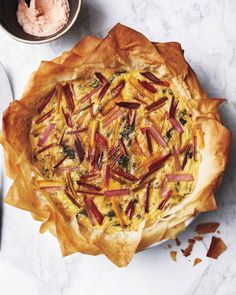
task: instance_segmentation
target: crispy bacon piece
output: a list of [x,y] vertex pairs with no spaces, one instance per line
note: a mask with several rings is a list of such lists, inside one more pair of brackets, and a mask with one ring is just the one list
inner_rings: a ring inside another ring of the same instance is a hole
[[40,117],[34,122],[37,124],[38,124],[44,121],[51,116],[54,111],[55,111],[53,107],[52,109]]
[[176,171],[180,171],[182,169],[178,154],[176,149],[174,145],[172,148],[172,154],[174,158],[175,163],[175,167]]
[[92,191],[78,189],[75,191],[80,194],[88,195],[92,195],[103,196],[103,193],[102,192]]
[[158,207],[159,210],[162,210],[163,209],[170,198],[172,194],[173,191],[171,190],[169,190],[164,199],[160,204]]
[[195,240],[193,239],[189,239],[188,241],[188,245],[186,249],[181,249],[182,252],[185,257],[187,257],[191,255],[192,250],[195,243]]
[[168,155],[165,155],[161,157],[155,158],[148,167],[148,170],[153,172],[154,171],[155,171],[161,168],[166,161],[167,161],[171,154],[166,154]]
[[167,184],[168,184],[166,176],[162,179],[160,191],[160,194],[163,198],[166,197],[167,193],[168,193],[168,189]]
[[66,123],[68,127],[72,128],[73,126],[72,125],[71,116],[67,113],[65,112],[63,106],[62,108],[62,112],[64,116],[65,120]]
[[76,207],[81,208],[81,206],[73,196],[66,190],[65,191],[66,196],[70,199],[70,200]]
[[55,143],[51,143],[53,144],[48,144],[50,145],[45,146],[37,151],[38,155],[39,154],[55,146]]
[[80,170],[79,166],[66,166],[64,167],[57,167],[56,170],[56,175],[59,175],[66,172],[71,172]]
[[132,111],[131,109],[128,115],[128,122],[129,126],[134,126],[135,124],[136,114],[136,110],[132,109]]
[[95,75],[100,82],[104,85],[108,83],[108,81],[100,72],[96,72]]
[[206,255],[208,257],[215,259],[217,259],[227,248],[222,239],[217,237],[213,236],[211,242],[210,247]]
[[52,99],[56,92],[56,89],[53,89],[52,93],[51,91],[50,93],[43,101],[41,105],[39,106],[37,111],[38,111],[39,114],[41,114],[45,108],[49,103],[51,99]]
[[94,199],[90,199],[90,207],[92,211],[92,213],[96,219],[99,224],[101,225],[103,221],[104,218],[102,214],[98,209],[94,201],[92,200]]
[[110,174],[110,178],[111,178],[119,183],[123,185],[128,183],[126,181],[121,179],[113,174]]
[[146,104],[148,103],[143,100],[135,96],[134,95],[133,99],[138,101],[143,104],[148,105]]
[[171,84],[167,81],[162,81],[153,74],[150,72],[141,72],[143,73],[139,73],[154,83],[159,85],[169,87],[170,85]]
[[192,174],[167,174],[167,178],[168,182],[174,182],[189,181],[194,181],[194,178]]
[[129,80],[130,84],[142,95],[145,97],[148,97],[152,102],[154,99],[154,94],[149,91],[141,85],[140,84],[136,78],[132,77]]
[[138,79],[138,81],[143,87],[149,91],[154,94],[157,92],[157,89],[151,84],[146,81],[143,81]]
[[102,149],[106,149],[108,146],[108,142],[106,138],[100,133],[97,131],[96,131],[94,139],[95,143],[97,143],[98,146]]
[[118,167],[114,167],[112,170],[112,172],[116,175],[121,176],[121,177],[130,181],[136,181],[138,180],[137,177],[123,170],[122,168]]
[[130,192],[131,191],[127,188],[123,189],[119,189],[113,190],[104,191],[104,195],[107,197],[120,196],[128,195]]
[[145,152],[143,151],[139,142],[136,136],[134,138],[134,142],[138,148],[138,149],[143,156],[146,156]]
[[123,108],[132,109],[137,109],[139,108],[141,104],[140,103],[130,102],[120,101],[122,102],[116,102],[116,105]]
[[119,118],[122,113],[122,110],[119,110],[111,114],[108,115],[110,116],[105,117],[102,121],[104,127],[106,127],[111,123],[118,118]]
[[194,240],[198,241],[202,241],[203,239],[203,237],[199,235],[198,236],[194,236]]
[[96,222],[94,215],[93,216],[93,211],[92,211],[90,199],[89,199],[85,196],[84,195],[83,199],[85,207],[85,209],[89,218],[90,221],[93,226],[95,226]]
[[[105,110],[103,112],[102,110],[102,115],[103,117],[111,113],[112,112],[116,112],[117,110],[117,106],[115,104]],[[116,110],[114,110],[115,108]]]
[[49,137],[53,131],[56,125],[54,124],[49,124],[44,131],[40,136],[38,140],[38,141],[37,145],[40,146],[44,146]]
[[142,189],[150,182],[150,183],[154,181],[156,179],[154,178],[151,179],[145,182],[140,183],[135,187],[131,190],[134,192],[136,192],[141,190]]
[[45,180],[40,180],[38,181],[37,182],[37,183],[40,189],[51,190],[56,190],[56,189],[60,190],[64,190],[66,188],[65,183],[61,181]]
[[85,152],[81,142],[79,138],[77,137],[75,140],[74,144],[75,146],[75,151],[78,158],[81,164],[83,162],[85,154]]
[[76,130],[72,130],[65,133],[67,134],[74,135],[74,134],[78,134],[84,132],[88,130],[88,127],[82,127],[84,128],[80,128]]
[[66,176],[67,181],[67,185],[69,189],[69,190],[73,196],[75,200],[77,199],[77,195],[74,187],[73,181],[71,177],[71,173],[69,171]]
[[165,104],[168,99],[167,97],[163,97],[158,100],[150,104],[145,107],[148,112],[152,112],[160,108]]
[[171,118],[175,117],[175,113],[178,105],[178,102],[175,103],[175,100],[174,95],[172,98],[170,107],[169,112],[169,118]]
[[150,212],[149,211],[150,194],[150,190],[151,182],[148,182],[146,189],[145,204],[145,208],[144,208],[146,213]]
[[77,181],[77,183],[78,185],[87,189],[98,191],[101,191],[102,189],[102,188],[93,184],[86,183],[82,181],[78,180],[80,181]]
[[169,119],[172,125],[178,133],[183,133],[184,131],[182,127],[178,121],[175,117],[172,117]]
[[73,113],[74,109],[75,109],[75,105],[73,97],[73,94],[70,88],[70,85],[69,84],[65,84],[67,85],[63,86],[63,90],[65,95],[65,97],[69,111],[71,112],[69,113]]
[[104,168],[104,173],[103,184],[105,188],[109,187],[110,170],[110,167],[107,163]]
[[111,90],[111,91],[113,98],[113,99],[118,96],[123,88],[124,88],[125,84],[125,80],[121,80],[117,86]]
[[196,228],[195,227],[195,232],[199,234],[203,234],[212,233],[216,232],[217,228],[218,230],[219,224],[218,222],[210,222],[208,223],[204,223],[198,224]]
[[62,159],[59,160],[58,163],[56,163],[53,167],[54,169],[61,165],[68,157],[66,154],[63,158],[62,156]]
[[147,143],[148,149],[150,156],[153,152],[153,149],[151,140],[148,130],[146,130],[145,132]]
[[94,178],[100,174],[97,172],[93,172],[85,175],[80,176],[80,180],[86,180],[92,178]]
[[127,215],[130,220],[131,220],[134,213],[135,205],[134,201],[132,199],[128,204],[126,210],[125,209],[125,214]]
[[166,148],[167,146],[167,144],[164,138],[161,134],[157,129],[156,127],[152,126],[150,127],[148,127],[147,130],[150,134],[161,147]]
[[110,86],[110,84],[108,81],[103,87],[99,93],[98,98],[100,101],[101,101],[107,92]]
[[192,145],[188,142],[190,141],[187,141],[179,150],[179,154],[183,154],[183,153],[187,151],[185,150],[190,150]]
[[97,92],[103,87],[102,83],[101,85],[99,85],[95,88],[89,93],[85,95],[81,98],[80,102],[83,103],[89,99]]

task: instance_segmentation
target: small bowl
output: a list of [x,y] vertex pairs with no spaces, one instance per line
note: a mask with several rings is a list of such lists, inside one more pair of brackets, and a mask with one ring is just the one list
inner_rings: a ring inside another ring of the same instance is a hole
[[18,0],[0,0],[0,27],[4,30],[13,38],[18,41],[30,44],[40,44],[49,42],[58,38],[63,35],[72,27],[75,22],[77,18],[81,8],[82,0],[68,0],[70,8],[70,12],[69,19],[67,23],[61,30],[54,34],[49,36],[43,37],[39,37],[28,34],[24,32],[22,28],[19,24],[17,20],[16,13],[18,4]]

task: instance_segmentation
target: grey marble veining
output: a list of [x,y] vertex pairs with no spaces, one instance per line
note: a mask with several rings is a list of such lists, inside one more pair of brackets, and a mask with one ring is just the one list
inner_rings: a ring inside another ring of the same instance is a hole
[[[18,43],[7,36],[4,32],[0,32],[0,60],[6,68],[13,86],[15,97],[19,98],[30,74],[39,64],[41,60],[49,60],[70,48],[85,34],[93,34],[103,37],[111,27],[120,22],[140,31],[153,41],[177,41],[181,43],[187,59],[197,74],[202,84],[211,97],[223,97],[228,100],[221,107],[221,112],[225,125],[231,129],[233,135],[230,162],[221,186],[216,192],[219,210],[201,215],[180,237],[184,245],[194,234],[193,230],[197,223],[204,221],[219,221],[221,236],[229,249],[216,261],[206,258],[205,254],[210,242],[210,235],[202,242],[197,242],[189,262],[178,250],[177,263],[170,261],[167,243],[136,255],[127,269],[118,269],[102,256],[92,257],[78,254],[62,258],[56,241],[50,234],[38,235],[39,223],[31,221],[30,215],[4,204],[2,241],[0,252],[0,292],[5,295],[12,294],[20,289],[20,294],[31,295],[70,295],[103,294],[116,295],[120,294],[203,295],[236,295],[236,152],[236,8],[236,0],[164,0],[86,0],[83,6],[82,12],[76,24],[67,35],[49,44],[35,46]],[[195,257],[203,258],[203,262],[192,268],[192,263]],[[6,181],[5,192],[10,182]]]

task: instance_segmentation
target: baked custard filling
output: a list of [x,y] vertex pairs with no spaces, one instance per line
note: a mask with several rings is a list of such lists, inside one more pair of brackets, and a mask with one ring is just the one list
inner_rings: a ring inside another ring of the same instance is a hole
[[32,162],[42,172],[42,177],[37,176],[37,184],[40,189],[49,193],[56,203],[64,208],[69,215],[76,215],[79,224],[87,228],[102,228],[109,233],[124,230],[136,230],[139,224],[145,219],[147,227],[165,217],[169,209],[179,204],[190,195],[194,188],[198,173],[198,168],[201,161],[201,150],[204,146],[202,130],[195,122],[190,103],[182,98],[174,84],[161,77],[158,71],[149,72],[141,70],[124,70],[114,71],[110,70],[89,74],[72,81],[67,81],[57,85],[53,91],[43,100],[33,119],[30,134],[32,153]]

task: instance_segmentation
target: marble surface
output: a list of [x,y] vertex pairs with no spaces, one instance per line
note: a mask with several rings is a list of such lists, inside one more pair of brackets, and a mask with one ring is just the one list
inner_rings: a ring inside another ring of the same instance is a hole
[[[4,204],[3,210],[0,256],[0,293],[6,295],[16,294],[33,295],[70,295],[103,294],[116,295],[120,294],[203,295],[236,295],[236,144],[235,140],[236,122],[236,0],[187,0],[181,1],[167,0],[163,1],[147,0],[88,0],[84,2],[82,11],[76,24],[67,35],[49,44],[32,46],[16,42],[0,30],[0,60],[5,66],[12,85],[15,97],[19,98],[30,73],[39,65],[40,59],[48,60],[68,49],[86,34],[95,34],[103,37],[109,29],[118,22],[128,25],[142,32],[152,40],[165,41],[174,40],[180,42],[185,50],[186,57],[198,75],[202,84],[212,97],[225,97],[228,101],[220,108],[224,123],[233,131],[233,140],[230,163],[221,186],[216,192],[219,207],[218,211],[201,215],[180,237],[183,248],[189,238],[193,237],[196,224],[203,221],[219,221],[221,236],[229,248],[217,261],[205,257],[211,236],[207,236],[202,243],[198,241],[189,259],[184,258],[178,247],[177,263],[170,259],[167,244],[173,244],[172,250],[176,248],[173,242],[166,243],[136,255],[128,268],[118,269],[102,256],[94,257],[77,254],[62,258],[57,242],[50,234],[38,234],[39,223],[33,222],[29,214]],[[4,177],[1,187],[3,197],[11,182]],[[203,262],[196,266],[191,266],[195,257],[203,258]]]

